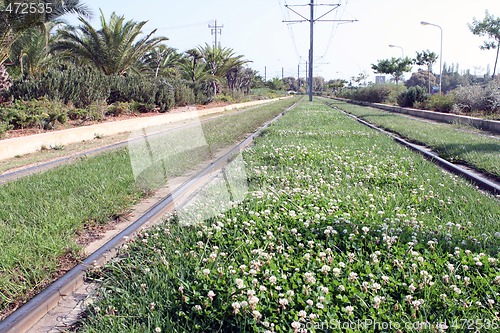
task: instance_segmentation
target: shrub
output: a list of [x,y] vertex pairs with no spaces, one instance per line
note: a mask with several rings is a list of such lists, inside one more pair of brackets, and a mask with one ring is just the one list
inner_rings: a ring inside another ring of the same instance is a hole
[[114,116],[118,116],[122,114],[127,114],[131,112],[132,112],[130,103],[128,102],[116,102],[107,108],[105,115],[109,115]]
[[405,91],[399,94],[397,101],[398,105],[402,107],[412,107],[414,106],[416,102],[421,103],[425,102],[428,97],[428,94],[425,89],[419,86],[414,86],[409,88]]
[[9,124],[9,123],[2,121],[0,121],[0,139],[2,139],[5,135],[8,130],[12,129],[12,125]]
[[435,111],[447,113],[451,112],[455,103],[455,101],[454,96],[450,94],[445,95],[433,94],[424,104],[425,108]]
[[80,67],[72,66],[68,66],[63,68],[55,68],[49,69],[41,74],[18,79],[14,81],[9,93],[15,100],[30,100],[44,98],[54,101],[61,101],[65,103],[71,102],[78,107],[85,107],[95,102],[105,100],[109,95],[109,81],[107,77],[99,72],[89,67],[84,66]]
[[455,109],[460,112],[469,113],[475,111],[484,111],[488,113],[493,113],[500,110],[500,85],[498,81],[493,81],[484,87],[477,85],[471,85],[457,88],[452,92],[456,101]]
[[360,88],[350,90],[344,89],[339,96],[359,101],[363,101],[373,103],[391,103],[395,99],[390,97],[393,96],[404,88],[404,87],[391,84],[375,84]]
[[190,85],[186,82],[182,81],[174,83],[174,91],[175,105],[178,106],[183,106],[193,104],[195,103],[196,99],[195,93],[192,87],[194,85]]
[[42,100],[20,101],[16,101],[10,105],[6,105],[0,108],[0,122],[7,124],[6,129],[20,129],[32,127],[36,127],[46,129],[53,129],[57,122],[64,123],[67,121],[67,116],[63,106],[59,103],[53,102],[43,99]]

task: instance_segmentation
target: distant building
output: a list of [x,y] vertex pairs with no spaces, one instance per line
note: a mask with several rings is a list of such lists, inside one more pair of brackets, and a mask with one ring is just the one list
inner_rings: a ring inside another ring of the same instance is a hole
[[375,83],[378,84],[384,84],[385,82],[385,76],[376,76],[375,79]]

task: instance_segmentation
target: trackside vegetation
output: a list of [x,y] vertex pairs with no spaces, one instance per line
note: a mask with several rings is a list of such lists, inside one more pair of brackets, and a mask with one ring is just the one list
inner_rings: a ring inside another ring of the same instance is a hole
[[435,123],[407,117],[369,107],[363,107],[345,103],[335,103],[334,106],[338,107],[362,119],[388,130],[396,133],[413,142],[425,145],[431,148],[435,151],[442,157],[453,162],[463,163],[499,179],[500,179],[500,138],[494,136],[490,133],[467,126],[462,125],[439,123]]
[[[84,332],[427,332],[496,331],[500,325],[498,308],[500,285],[499,247],[500,243],[499,204],[497,199],[479,192],[466,182],[439,169],[419,156],[399,146],[386,136],[366,127],[326,105],[317,101],[309,104],[304,103],[280,119],[244,154],[250,191],[245,200],[222,213],[196,223],[181,224],[174,215],[162,225],[143,232],[137,240],[129,242],[121,251],[121,255],[104,267],[94,271],[92,278],[100,284],[93,302],[75,331]],[[188,206],[194,210],[219,205],[212,195],[205,201]],[[214,191],[225,186],[215,182]]]
[[[73,163],[0,186],[0,313],[3,318],[15,304],[21,303],[44,286],[60,271],[62,262],[78,260],[81,256],[81,247],[78,243],[78,235],[87,229],[104,224],[119,217],[128,211],[130,207],[156,188],[144,188],[136,183],[132,169],[129,153],[125,148],[116,151],[78,160]],[[216,153],[218,149],[243,139],[247,133],[252,132],[264,123],[294,103],[296,99],[291,98],[205,122],[202,127],[208,146],[208,151],[196,153],[189,151],[187,156],[179,156],[178,161],[172,165],[167,176],[175,176],[183,174]],[[157,186],[165,184],[151,184]]]

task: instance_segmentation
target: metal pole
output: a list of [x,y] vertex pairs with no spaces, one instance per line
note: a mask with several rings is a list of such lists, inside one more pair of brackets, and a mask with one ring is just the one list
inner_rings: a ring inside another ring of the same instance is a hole
[[440,53],[440,70],[439,87],[439,94],[442,94],[442,62],[443,56],[442,57],[443,50],[442,52],[443,44],[443,31],[441,27],[439,26],[438,26],[441,32],[441,36]]
[[313,87],[312,88],[313,80],[313,55],[314,35],[313,31],[314,27],[314,0],[311,0],[310,5],[310,40],[309,61],[309,101],[312,101],[313,95],[312,91]]
[[217,39],[218,30],[217,32],[217,20],[215,20],[215,48],[219,47],[218,46]]
[[423,21],[420,23],[423,25],[429,25],[437,27],[440,29],[440,35],[441,39],[440,44],[440,69],[439,74],[440,72],[439,83],[439,94],[443,93],[442,92],[442,63],[443,55],[442,57],[443,39],[443,29],[438,25],[431,23]]

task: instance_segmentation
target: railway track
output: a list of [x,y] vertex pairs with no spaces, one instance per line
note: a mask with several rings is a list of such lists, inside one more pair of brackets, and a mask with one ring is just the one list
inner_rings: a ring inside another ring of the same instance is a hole
[[[212,163],[180,185],[167,196],[158,201],[147,211],[130,225],[90,255],[79,264],[49,286],[11,314],[0,323],[0,333],[10,333],[33,332],[32,328],[46,315],[60,303],[85,283],[85,277],[87,272],[97,266],[101,266],[111,259],[125,243],[143,229],[160,222],[162,217],[187,203],[196,193],[213,179],[243,150],[250,145],[261,132],[287,112],[296,106],[297,102],[263,125],[255,132],[223,154]],[[63,158],[32,168],[21,173],[11,174],[11,178],[17,178],[43,170],[43,166],[52,167],[68,162],[76,157]],[[83,153],[81,155],[95,154],[112,149],[117,149],[129,144],[125,142]]]
[[500,196],[500,183],[494,179],[483,174],[476,170],[471,169],[467,169],[460,165],[451,162],[440,157],[427,147],[415,144],[410,142],[391,132],[385,130],[374,125],[351,114],[337,106],[335,103],[330,102],[326,102],[327,105],[343,113],[364,125],[390,136],[393,140],[406,147],[421,154],[428,160],[434,163],[444,169],[454,174],[461,176],[474,184],[480,189],[490,193],[496,196]]

